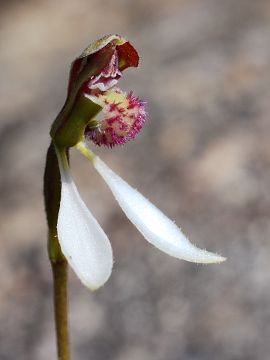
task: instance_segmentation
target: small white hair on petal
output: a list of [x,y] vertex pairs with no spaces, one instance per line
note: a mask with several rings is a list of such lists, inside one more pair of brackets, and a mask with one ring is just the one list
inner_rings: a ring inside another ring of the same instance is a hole
[[81,198],[76,187],[69,173],[69,169],[62,169],[59,163],[61,174],[61,197],[57,227],[58,236],[61,249],[69,264],[84,285],[92,290],[95,290],[103,285],[107,281],[111,274],[113,265],[113,258],[111,245],[108,238]]
[[164,214],[154,205],[140,193],[132,187],[120,177],[116,174],[99,158],[95,157],[93,161],[94,166],[99,173],[103,178],[111,190],[118,203],[129,219],[142,234],[148,242],[167,254],[177,258],[196,263],[219,263],[227,259],[226,258],[199,248],[192,244],[177,225]]

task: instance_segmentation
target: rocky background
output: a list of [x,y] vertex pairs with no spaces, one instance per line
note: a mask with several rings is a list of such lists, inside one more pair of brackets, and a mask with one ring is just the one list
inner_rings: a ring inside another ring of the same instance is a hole
[[108,360],[268,360],[270,351],[270,220],[270,147],[269,142],[270,120],[270,2],[266,0],[136,0],[18,1],[1,1],[0,22],[0,67],[1,71],[0,94],[0,240],[0,360],[47,360],[56,358],[53,320],[51,271],[46,252],[46,227],[42,195],[42,180],[49,127],[64,102],[69,67],[71,62],[87,44],[107,33],[122,33],[136,46],[141,56],[141,68],[126,71],[120,86],[147,100],[149,119],[143,131],[135,141],[115,150],[96,149],[97,153],[115,170],[148,197],[181,226],[195,244],[229,257],[223,265],[200,266],[173,259],[148,245],[121,212],[105,185],[86,160],[72,152],[72,166],[74,177],[86,202],[111,239],[114,251],[115,265],[112,277],[103,289],[93,294],[83,287],[73,273],[70,274],[70,316],[73,359]]

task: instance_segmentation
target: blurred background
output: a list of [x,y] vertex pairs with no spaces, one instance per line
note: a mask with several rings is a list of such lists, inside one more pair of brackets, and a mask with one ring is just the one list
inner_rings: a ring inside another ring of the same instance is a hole
[[56,358],[53,317],[51,271],[46,252],[46,226],[42,195],[42,179],[50,125],[64,102],[70,62],[91,42],[107,33],[118,33],[127,37],[139,51],[141,58],[140,68],[127,70],[120,86],[147,100],[149,118],[142,132],[133,142],[113,150],[95,148],[96,152],[119,174],[143,193],[179,224],[194,243],[228,257],[227,262],[221,265],[199,266],[171,258],[151,247],[128,221],[118,207],[106,186],[84,158],[73,151],[71,160],[74,178],[85,201],[111,239],[115,260],[113,275],[105,287],[95,293],[88,292],[71,271],[70,278],[70,322],[73,359],[118,360],[268,360],[270,351],[270,265],[269,261],[270,209],[270,147],[269,142],[270,116],[270,2],[266,0],[136,0],[18,1],[0,2],[0,66],[1,72],[0,95],[0,229],[1,247],[0,258],[0,360],[44,360]]

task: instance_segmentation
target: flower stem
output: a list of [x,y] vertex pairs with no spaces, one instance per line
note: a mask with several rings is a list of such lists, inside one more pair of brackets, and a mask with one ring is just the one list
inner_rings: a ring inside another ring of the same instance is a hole
[[70,360],[69,349],[68,320],[67,309],[67,290],[68,270],[68,266],[65,258],[61,251],[57,234],[57,221],[61,196],[61,186],[60,173],[54,145],[51,143],[47,153],[46,164],[44,176],[44,191],[45,207],[47,218],[49,232],[48,239],[48,252],[53,272],[55,321],[57,344],[58,360]]
[[68,322],[67,315],[67,288],[68,270],[67,261],[61,262],[51,262],[53,274],[54,284],[54,299],[55,317],[55,321],[57,342],[58,360],[70,360],[69,349]]

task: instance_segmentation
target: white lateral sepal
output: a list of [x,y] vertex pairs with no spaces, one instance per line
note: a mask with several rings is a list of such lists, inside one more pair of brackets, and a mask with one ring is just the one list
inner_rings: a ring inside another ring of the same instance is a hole
[[116,174],[102,161],[98,157],[94,157],[93,163],[96,169],[106,182],[120,206],[130,220],[142,234],[148,242],[155,246],[162,251],[174,257],[188,261],[198,263],[218,263],[227,259],[216,254],[198,248],[191,243],[176,224],[166,216],[146,198]]
[[62,183],[60,207],[59,211],[57,227],[58,236],[61,249],[69,264],[85,286],[93,290],[95,290],[103,285],[111,275],[113,263],[113,257],[110,243],[105,233],[88,209],[82,200],[74,183],[69,173],[69,169],[65,170],[61,169],[61,177]]

